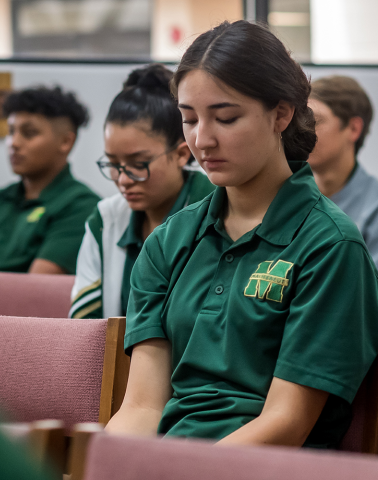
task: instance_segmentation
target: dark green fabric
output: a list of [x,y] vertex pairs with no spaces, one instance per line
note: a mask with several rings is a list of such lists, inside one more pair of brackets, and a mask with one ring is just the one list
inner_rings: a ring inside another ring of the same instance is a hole
[[132,211],[129,224],[124,234],[118,243],[119,246],[126,248],[126,257],[125,261],[122,285],[121,297],[122,315],[126,314],[130,288],[130,277],[132,269],[143,245],[142,227],[145,213],[141,211]]
[[37,258],[48,260],[62,267],[67,273],[74,274],[76,266],[76,259],[83,235],[85,222],[100,198],[86,186],[73,178],[67,165],[41,193],[38,199],[25,200],[25,194],[22,182],[14,184],[0,191],[0,271],[27,272],[33,260]]
[[261,224],[233,242],[224,230],[222,216],[227,198],[225,188],[219,188],[204,200],[181,211],[155,230],[146,241],[132,272],[125,341],[126,352],[130,354],[133,345],[150,338],[167,338],[172,344],[172,398],[165,407],[158,432],[171,435],[220,439],[252,420],[261,413],[273,376],[329,392],[330,396],[325,408],[306,444],[317,447],[335,446],[347,428],[350,418],[350,403],[378,351],[378,274],[357,227],[341,210],[319,192],[308,165],[304,162],[289,162],[294,173],[284,184],[271,204]]
[[9,440],[0,433],[0,478],[3,480],[59,480],[59,475],[51,472],[46,472],[37,467],[37,465],[27,453],[23,445],[17,444]]
[[[118,243],[119,246],[127,248],[122,287],[122,312],[124,316],[126,313],[130,289],[130,278],[133,267],[143,245],[143,239],[142,230],[145,213],[141,211],[133,211],[131,215],[129,224],[119,242]],[[168,218],[179,211],[186,206],[201,200],[215,189],[214,185],[210,183],[206,175],[199,172],[186,172],[185,182],[179,196],[168,214],[164,219],[163,222]]]

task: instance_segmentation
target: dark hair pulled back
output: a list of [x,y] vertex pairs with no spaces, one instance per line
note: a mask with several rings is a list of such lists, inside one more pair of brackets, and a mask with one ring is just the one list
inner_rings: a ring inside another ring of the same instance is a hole
[[260,101],[269,109],[275,108],[281,99],[295,107],[295,112],[292,120],[282,135],[286,158],[293,160],[306,160],[316,144],[315,123],[312,111],[307,105],[308,98],[311,90],[310,83],[300,66],[292,59],[282,43],[265,27],[243,20],[231,24],[227,21],[199,36],[188,49],[185,53],[173,78],[171,85],[172,92],[177,98],[177,90],[180,82],[186,74],[195,69],[201,69],[243,94]]
[[184,140],[181,115],[177,107],[177,103],[170,91],[170,82],[174,73],[161,64],[151,64],[152,65],[132,71],[128,78],[123,85],[123,90],[116,96],[111,105],[106,118],[106,123],[114,123],[122,126],[141,121],[146,121],[150,123],[151,131],[157,134],[163,135],[166,139],[168,147],[174,147],[179,141]]

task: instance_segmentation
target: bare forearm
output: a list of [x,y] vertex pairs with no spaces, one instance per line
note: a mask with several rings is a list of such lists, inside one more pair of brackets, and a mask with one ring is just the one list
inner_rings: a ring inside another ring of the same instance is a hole
[[233,444],[238,445],[260,445],[267,444],[272,445],[295,446],[302,446],[310,432],[302,425],[295,421],[285,418],[281,415],[268,414],[270,415],[261,415],[252,421],[235,431],[218,442],[221,445],[229,445]]
[[302,446],[318,419],[329,395],[327,392],[290,382],[274,377],[271,384],[264,407],[260,416],[250,422],[218,442],[220,444],[237,444],[241,445],[264,444],[291,446]]
[[115,433],[142,436],[156,436],[158,426],[162,413],[162,412],[153,409],[145,408],[135,405],[124,404],[118,412],[112,417],[104,429],[110,433]]
[[35,259],[32,263],[29,269],[28,273],[31,273],[36,274],[34,273],[43,274],[66,274],[67,272],[61,267],[55,263],[52,262],[44,259]]

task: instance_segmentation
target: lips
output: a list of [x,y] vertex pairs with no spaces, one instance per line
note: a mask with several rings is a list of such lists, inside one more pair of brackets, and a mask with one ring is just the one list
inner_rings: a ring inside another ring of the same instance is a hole
[[141,199],[143,195],[142,193],[134,192],[122,192],[122,193],[124,197],[127,201],[133,201]]
[[11,154],[10,157],[10,161],[12,164],[16,164],[22,162],[24,159],[25,158],[21,155],[17,154]]
[[202,159],[202,161],[207,169],[215,169],[220,167],[226,163],[226,160],[209,157],[206,157]]

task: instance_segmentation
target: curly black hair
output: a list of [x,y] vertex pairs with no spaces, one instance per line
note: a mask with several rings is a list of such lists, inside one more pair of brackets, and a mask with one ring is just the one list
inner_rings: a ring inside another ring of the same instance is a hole
[[60,86],[56,86],[52,88],[42,86],[34,88],[30,88],[10,93],[6,98],[3,104],[3,113],[6,118],[13,113],[24,112],[39,114],[43,115],[48,118],[52,118],[65,117],[70,119],[74,128],[75,133],[77,133],[78,128],[87,124],[89,120],[89,116],[87,108],[77,101],[75,94],[71,92],[64,92]]

